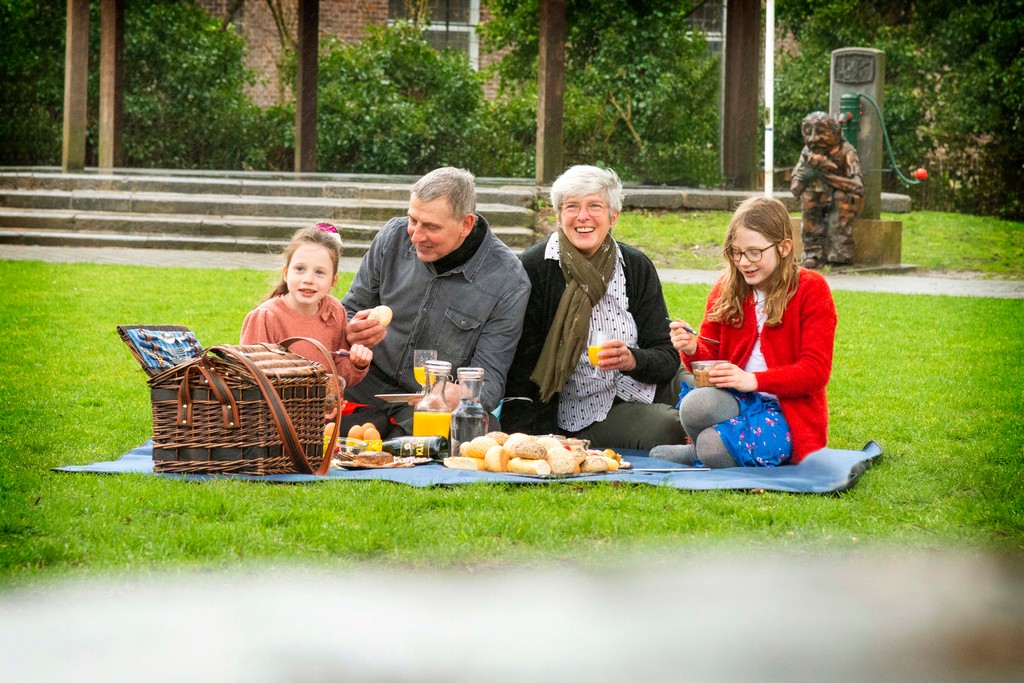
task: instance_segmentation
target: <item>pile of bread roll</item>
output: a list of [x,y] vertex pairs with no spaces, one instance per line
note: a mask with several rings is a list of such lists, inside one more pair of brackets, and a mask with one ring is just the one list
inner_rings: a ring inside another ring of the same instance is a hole
[[567,448],[563,440],[553,436],[535,436],[519,433],[492,432],[460,444],[458,455],[444,459],[444,466],[455,469],[480,470],[536,475],[613,472],[630,465],[623,462],[620,455],[611,449],[600,451]]

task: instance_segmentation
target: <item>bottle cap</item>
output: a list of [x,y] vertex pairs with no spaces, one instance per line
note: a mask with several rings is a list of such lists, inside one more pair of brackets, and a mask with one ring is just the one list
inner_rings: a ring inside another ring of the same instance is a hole
[[459,379],[476,380],[483,379],[484,373],[484,369],[479,367],[462,367],[458,369],[457,374]]
[[433,360],[424,362],[424,368],[427,373],[447,376],[451,370],[451,363],[446,361],[437,361]]

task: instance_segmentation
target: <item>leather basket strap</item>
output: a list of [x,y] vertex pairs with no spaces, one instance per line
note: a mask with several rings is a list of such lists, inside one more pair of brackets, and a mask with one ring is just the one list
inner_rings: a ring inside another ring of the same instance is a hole
[[313,474],[312,467],[305,455],[301,443],[294,426],[275,388],[266,374],[243,353],[238,352],[229,345],[209,347],[203,356],[212,352],[232,358],[242,364],[247,370],[259,389],[268,407],[270,415],[281,438],[283,451],[290,457],[298,472],[308,474]]
[[315,339],[302,337],[290,337],[279,343],[286,348],[296,341],[304,341],[312,344],[325,356],[330,371],[337,381],[336,398],[336,411],[333,434],[325,450],[324,457],[316,473],[319,476],[326,476],[330,470],[331,458],[340,435],[343,401],[343,393],[346,388],[344,379],[338,371],[331,352],[321,343]]

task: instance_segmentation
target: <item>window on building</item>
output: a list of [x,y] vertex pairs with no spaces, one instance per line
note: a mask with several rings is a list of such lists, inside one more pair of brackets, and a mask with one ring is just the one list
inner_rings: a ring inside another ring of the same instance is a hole
[[691,26],[703,33],[708,45],[708,49],[712,56],[721,57],[723,52],[725,25],[726,18],[725,14],[726,0],[705,0],[695,6],[688,17],[688,21]]
[[480,11],[480,0],[389,0],[389,22],[404,19],[421,19],[424,24],[424,34],[428,43],[438,50],[457,50],[467,54],[474,69],[479,69],[479,48],[476,27],[479,23]]

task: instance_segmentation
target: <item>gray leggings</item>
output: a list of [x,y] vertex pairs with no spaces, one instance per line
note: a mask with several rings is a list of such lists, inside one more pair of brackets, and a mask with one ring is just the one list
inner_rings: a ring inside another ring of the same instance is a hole
[[739,402],[729,391],[711,387],[695,388],[685,395],[680,403],[679,414],[681,424],[696,448],[689,450],[709,468],[736,467],[737,463],[729,452],[718,433],[713,427],[718,423],[739,416]]

